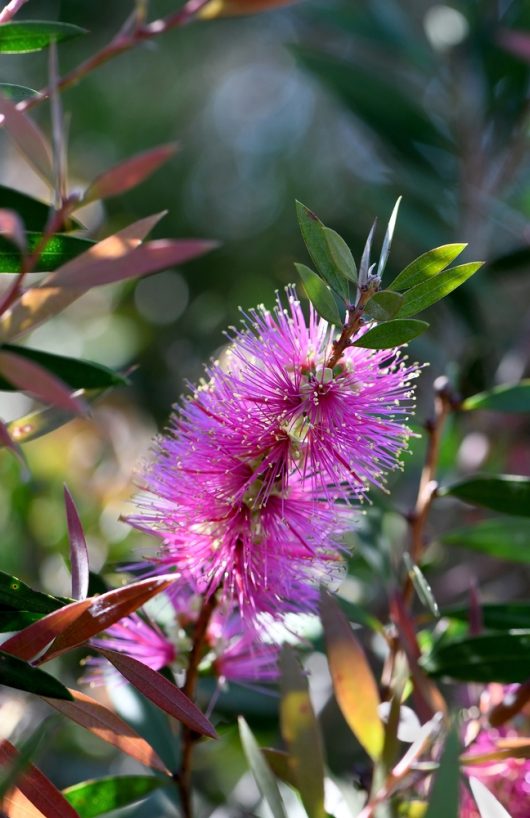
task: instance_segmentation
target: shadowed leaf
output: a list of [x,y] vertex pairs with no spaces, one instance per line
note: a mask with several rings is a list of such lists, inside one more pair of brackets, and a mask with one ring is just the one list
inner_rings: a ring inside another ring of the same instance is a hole
[[493,477],[486,475],[476,475],[438,489],[438,496],[450,495],[470,504],[517,516],[530,517],[530,479],[519,475],[501,475]]
[[173,143],[155,148],[128,159],[115,167],[103,173],[92,182],[84,193],[81,204],[83,206],[89,202],[114,196],[121,194],[136,186],[151,175],[178,151],[178,145]]
[[460,772],[459,767],[459,743],[456,729],[452,728],[448,734],[438,770],[435,777],[425,818],[457,818],[459,805]]
[[372,296],[366,305],[365,312],[368,316],[378,321],[387,321],[394,317],[398,312],[401,306],[403,300],[403,296],[396,292],[389,290],[381,290]]
[[335,266],[338,272],[353,283],[357,284],[357,268],[351,251],[343,238],[335,231],[328,227],[324,227],[323,232],[328,248],[330,258]]
[[331,255],[327,237],[324,231],[325,227],[315,214],[304,205],[297,201],[296,208],[298,220],[302,235],[308,251],[318,271],[332,289],[344,299],[348,299],[348,288],[347,281],[338,269]]
[[58,407],[76,414],[87,415],[88,407],[82,399],[73,395],[71,388],[56,376],[51,374],[39,364],[18,353],[8,351],[0,347],[0,373],[9,381],[21,391],[28,392],[41,401]]
[[516,630],[511,632],[487,634],[448,640],[435,647],[429,656],[422,659],[422,664],[426,671],[433,676],[457,679],[464,681],[509,683],[526,681],[530,676],[530,630]]
[[72,580],[72,598],[76,600],[81,600],[87,597],[89,582],[89,563],[87,546],[83,530],[74,501],[68,489],[65,484],[64,489],[64,494],[68,532],[70,545],[70,553]]
[[17,689],[33,693],[37,695],[61,699],[71,699],[69,692],[57,679],[45,672],[33,667],[22,660],[5,652],[0,649],[0,684]]
[[28,611],[0,610],[0,633],[12,632],[20,630],[41,618],[44,615]]
[[15,104],[19,102],[39,96],[39,92],[33,89],[20,85],[9,83],[0,83],[0,94]]
[[212,0],[198,13],[198,17],[204,19],[210,19],[221,16],[246,15],[269,10],[280,6],[289,5],[297,0]]
[[[105,366],[89,361],[79,360],[24,347],[4,344],[0,349],[5,351],[14,353],[37,364],[59,378],[74,390],[85,389],[101,389],[113,386],[122,386],[128,383],[127,379]],[[0,390],[13,390],[14,386],[0,376]]]
[[530,412],[530,378],[514,385],[502,385],[481,393],[471,396],[464,400],[460,408],[467,411],[480,409],[513,413],[525,412],[526,413]]
[[303,264],[295,263],[295,266],[302,280],[307,295],[319,315],[331,324],[340,325],[342,322],[340,314],[331,291],[327,284],[315,273],[309,268]]
[[472,525],[448,532],[440,538],[440,542],[467,548],[485,553],[496,558],[525,563],[530,563],[530,522],[520,518],[507,518],[503,519],[490,519],[481,521]]
[[267,802],[270,808],[274,818],[286,818],[285,810],[277,782],[271,770],[260,749],[254,736],[247,723],[243,717],[239,717],[238,722],[241,741],[249,766],[253,774],[259,789],[263,797]]
[[80,818],[96,818],[100,815],[129,805],[145,798],[156,789],[168,784],[167,780],[163,780],[152,775],[129,775],[125,776],[115,776],[82,782],[62,790],[63,796],[77,812]]
[[4,572],[0,572],[0,610],[7,608],[24,611],[25,610],[45,614],[49,613],[61,607],[64,603],[64,601],[38,591],[33,590],[19,579]]

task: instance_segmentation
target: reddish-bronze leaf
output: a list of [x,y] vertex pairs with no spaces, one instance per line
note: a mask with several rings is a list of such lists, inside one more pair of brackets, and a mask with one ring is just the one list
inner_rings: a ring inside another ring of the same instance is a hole
[[[17,780],[17,789],[48,818],[79,818],[78,814],[66,800],[61,793],[43,773],[30,762]],[[0,766],[10,765],[17,759],[18,753],[15,747],[4,739],[0,744]]]
[[169,775],[169,771],[152,747],[129,725],[114,713],[99,702],[85,694],[73,689],[68,689],[75,701],[72,702],[54,699],[45,699],[49,705],[72,721],[81,726],[97,737],[138,761],[144,765]]
[[378,759],[383,749],[384,739],[384,730],[378,711],[380,699],[376,682],[362,647],[354,635],[350,624],[339,606],[327,593],[322,592],[320,609],[326,641],[328,661],[336,699],[342,713],[350,728],[372,759]]
[[43,818],[44,814],[33,804],[26,797],[16,786],[8,793],[4,797],[0,804],[0,816],[7,816],[7,818]]
[[25,114],[18,110],[15,104],[0,95],[0,123],[27,159],[46,182],[53,186],[54,181],[52,155],[49,145],[43,133],[33,121]]
[[129,253],[110,260],[95,258],[73,271],[66,265],[55,271],[49,280],[49,285],[78,289],[86,289],[157,272],[166,268],[178,265],[212,250],[218,246],[216,242],[194,239],[175,240],[159,240],[146,243]]
[[128,681],[138,690],[158,707],[197,733],[213,738],[217,738],[217,734],[213,726],[192,701],[178,688],[160,674],[137,660],[115,651],[99,649],[99,653],[106,657]]
[[55,639],[58,634],[78,619],[83,612],[92,604],[93,598],[84,600],[67,605],[49,614],[15,634],[2,644],[2,650],[27,661],[34,659]]
[[86,415],[89,411],[87,406],[83,400],[73,395],[70,387],[57,377],[46,370],[39,364],[15,353],[0,350],[0,373],[11,383],[23,392],[28,392],[41,401],[77,414]]
[[23,223],[18,215],[15,211],[7,209],[0,209],[0,235],[4,236],[18,247],[23,254],[27,248],[26,236]]
[[68,489],[65,484],[64,491],[67,523],[70,546],[71,569],[72,579],[72,598],[79,600],[87,598],[89,582],[89,567],[88,552],[85,538],[83,530],[74,501]]
[[176,143],[156,147],[128,159],[98,176],[90,185],[86,191],[81,202],[82,206],[92,201],[112,197],[123,193],[139,184],[151,175],[163,164],[176,153],[178,147]]

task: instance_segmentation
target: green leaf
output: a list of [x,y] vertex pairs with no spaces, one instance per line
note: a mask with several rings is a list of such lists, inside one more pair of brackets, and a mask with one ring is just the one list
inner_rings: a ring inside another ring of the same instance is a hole
[[37,668],[33,667],[24,661],[10,654],[0,650],[0,684],[20,690],[27,691],[38,695],[56,699],[73,700],[67,688],[51,675]]
[[409,554],[406,551],[402,556],[408,572],[409,577],[416,592],[421,602],[430,612],[437,619],[440,615],[439,608],[431,588],[419,566],[414,564]]
[[389,290],[381,290],[372,296],[366,305],[365,312],[368,316],[380,322],[390,320],[398,313],[403,301],[403,296],[396,292]]
[[12,632],[20,630],[36,621],[44,615],[38,613],[27,611],[0,610],[0,633]]
[[351,251],[344,239],[335,231],[324,226],[323,231],[328,247],[330,257],[339,273],[356,285],[357,282],[357,268]]
[[501,385],[492,389],[467,398],[462,404],[460,408],[466,411],[481,409],[513,413],[524,412],[530,412],[530,379],[526,379],[515,385]]
[[267,802],[270,808],[274,818],[286,818],[285,808],[282,799],[277,782],[270,768],[261,751],[253,734],[244,718],[241,715],[238,719],[239,731],[242,745],[250,768],[254,776],[259,789],[263,797]]
[[375,349],[384,349],[402,345],[416,337],[425,331],[429,326],[428,322],[412,319],[398,319],[383,322],[369,330],[355,341],[353,342],[353,346]]
[[132,804],[146,797],[156,789],[168,784],[170,782],[154,776],[138,775],[129,775],[127,776],[115,776],[82,782],[62,790],[62,794],[69,803],[77,812],[81,818],[95,818],[103,814]]
[[[13,210],[16,212],[24,223],[26,229],[30,231],[42,232],[48,220],[50,212],[50,205],[35,199],[26,194],[14,189],[0,185],[0,207]],[[83,226],[74,219],[69,219],[64,229],[77,229]]]
[[393,290],[401,291],[409,289],[426,280],[431,278],[449,266],[463,251],[467,246],[467,244],[448,244],[433,249],[419,256],[400,272],[391,285]]
[[429,799],[429,805],[425,814],[425,818],[459,818],[459,796],[460,782],[459,759],[460,748],[456,728],[453,727],[448,734],[445,745]]
[[295,266],[303,282],[306,293],[309,299],[317,311],[319,315],[332,324],[339,325],[342,323],[340,315],[332,293],[330,289],[320,277],[309,268],[302,264],[295,263]]
[[[10,351],[38,364],[58,377],[73,389],[96,389],[124,385],[128,383],[127,379],[105,366],[89,361],[79,360],[37,350],[5,344],[0,346],[0,350]],[[0,375],[0,390],[10,391],[17,389]]]
[[328,239],[324,231],[325,227],[315,214],[304,205],[297,201],[296,207],[301,233],[309,253],[318,271],[334,291],[344,299],[348,299],[348,289],[347,282],[338,270],[330,254]]
[[409,317],[429,307],[449,294],[461,285],[483,266],[483,262],[470,262],[441,272],[428,280],[418,284],[404,294],[404,301],[399,313],[400,317]]
[[[63,265],[91,247],[95,242],[88,240],[62,234],[58,234],[49,239],[36,267],[35,272],[50,272]],[[20,253],[11,243],[0,236],[0,273],[17,273],[20,269]],[[29,251],[34,250],[40,242],[42,237],[41,233],[31,231],[26,234]]]
[[517,518],[507,518],[505,519],[490,519],[479,522],[472,525],[448,532],[442,536],[441,541],[446,544],[459,546],[482,552],[500,559],[524,563],[530,563],[530,521]]
[[401,195],[397,200],[392,211],[388,224],[383,243],[377,270],[377,274],[380,278],[383,275],[389,255],[398,214],[399,208],[402,199]]
[[437,493],[440,497],[450,495],[470,504],[488,508],[492,510],[523,517],[530,517],[530,479],[519,475],[506,475],[492,476],[480,474],[438,489]]
[[430,675],[438,677],[448,677],[462,681],[515,683],[526,681],[530,676],[530,630],[525,629],[499,634],[495,633],[444,641],[441,645],[437,646],[429,656],[422,660],[423,667]]
[[0,610],[6,610],[29,611],[33,613],[47,614],[63,606],[63,600],[48,595],[32,589],[16,577],[15,577],[0,571]]
[[322,740],[318,723],[314,713],[309,695],[307,679],[293,650],[288,646],[284,646],[280,660],[280,665],[282,673],[281,684],[282,697],[280,707],[281,732],[289,752],[289,764],[309,818],[325,818],[324,801],[324,766]]
[[[39,92],[27,87],[9,83],[0,83],[0,94],[10,100],[16,103],[39,96]],[[0,35],[1,33],[1,27],[0,29]]]
[[[530,603],[523,603],[513,602],[511,603],[485,604],[480,606],[480,610],[483,626],[489,630],[499,630],[528,629],[530,632]],[[442,610],[442,616],[466,622],[470,622],[470,609],[467,607],[452,607]]]
[[5,23],[0,26],[0,53],[25,53],[38,51],[44,49],[54,42],[60,42],[87,33],[86,30],[75,25],[52,21],[14,21]]

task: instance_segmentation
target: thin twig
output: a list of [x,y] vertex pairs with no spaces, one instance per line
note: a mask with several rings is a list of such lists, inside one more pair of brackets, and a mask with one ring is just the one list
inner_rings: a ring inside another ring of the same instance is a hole
[[346,348],[350,345],[351,339],[360,327],[363,319],[365,307],[368,302],[374,293],[374,290],[370,287],[359,290],[359,299],[357,305],[352,309],[348,311],[348,318],[342,330],[340,337],[333,343],[331,355],[326,364],[327,368],[332,369],[336,366]]

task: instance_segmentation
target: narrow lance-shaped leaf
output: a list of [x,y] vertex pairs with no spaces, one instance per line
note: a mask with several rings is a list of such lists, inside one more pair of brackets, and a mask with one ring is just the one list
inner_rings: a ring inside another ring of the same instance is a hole
[[291,4],[297,0],[212,0],[198,11],[198,17],[204,19],[209,19],[221,16],[246,15],[269,10],[273,8]]
[[302,264],[295,263],[295,266],[303,282],[306,294],[320,316],[330,323],[338,326],[342,323],[340,315],[332,293],[330,289],[320,277],[309,268]]
[[[17,789],[48,818],[78,818],[78,815],[51,781],[39,770],[33,764],[29,763],[17,782]],[[16,748],[6,740],[0,742],[0,766],[15,762],[18,755]]]
[[413,319],[402,319],[398,318],[393,320],[383,322],[374,327],[356,339],[353,343],[354,346],[375,349],[383,349],[390,348],[404,344],[421,334],[430,326],[427,322]]
[[418,596],[423,605],[429,610],[434,617],[439,618],[440,614],[439,608],[431,588],[420,568],[413,562],[409,554],[405,551],[403,558],[409,577]]
[[328,227],[324,227],[323,232],[327,245],[330,257],[336,268],[345,278],[349,279],[352,283],[356,284],[357,280],[357,268],[351,251],[344,239],[335,231]]
[[47,47],[52,43],[63,41],[87,33],[86,29],[67,23],[55,21],[13,21],[0,25],[0,53],[26,53],[39,51]]
[[153,748],[126,722],[99,702],[87,695],[78,691],[69,689],[74,701],[70,702],[46,699],[49,705],[75,723],[81,726],[103,741],[113,746],[142,764],[169,775],[168,770]]
[[244,718],[241,715],[238,719],[239,730],[241,741],[247,761],[254,776],[259,789],[263,797],[267,802],[270,808],[274,818],[286,818],[285,808],[282,799],[277,782],[270,768],[261,751],[253,734]]
[[95,200],[104,199],[121,194],[136,186],[151,175],[178,151],[178,145],[174,143],[152,149],[130,158],[98,176],[89,186],[85,192],[79,205],[83,205]]
[[473,637],[468,637],[448,640],[433,649],[430,655],[423,659],[422,664],[428,673],[437,677],[446,677],[471,682],[499,682],[506,683],[525,682],[530,676],[530,630],[518,630],[513,632],[483,634]]
[[495,518],[486,520],[448,532],[441,537],[440,541],[446,544],[459,546],[482,552],[491,556],[501,559],[530,564],[530,522],[523,518]]
[[486,475],[477,475],[440,488],[437,492],[439,496],[452,496],[470,504],[485,507],[492,510],[523,517],[530,517],[530,479],[519,475],[501,475],[493,477]]
[[20,630],[31,624],[41,618],[42,618],[43,614],[28,611],[0,610],[0,633],[7,633]]
[[487,787],[478,779],[474,777],[469,777],[469,784],[481,818],[513,818],[510,814]]
[[511,385],[501,385],[490,390],[471,396],[464,400],[460,408],[465,411],[468,411],[480,409],[505,412],[509,413],[530,412],[530,379],[526,379],[517,384]]
[[4,97],[0,97],[0,124],[4,127],[11,138],[27,159],[46,182],[53,187],[53,167],[51,150],[49,144],[38,126],[25,114],[19,111],[15,105]]
[[281,684],[282,697],[280,707],[281,732],[289,752],[289,764],[309,818],[325,818],[324,801],[324,766],[322,740],[317,720],[316,720],[309,695],[307,680],[300,666],[298,659],[291,648],[284,646],[280,660],[280,665],[282,673]]
[[23,481],[29,476],[29,469],[23,451],[19,445],[11,436],[6,425],[0,419],[0,446],[7,448],[12,452],[19,461],[22,467]]
[[458,818],[460,780],[459,763],[459,743],[456,729],[452,728],[448,734],[445,744],[438,771],[435,777],[425,818]]
[[[39,365],[47,371],[59,378],[74,390],[87,389],[101,389],[114,386],[122,386],[128,383],[127,379],[105,366],[89,361],[75,359],[24,347],[7,344],[3,344],[0,349],[20,356]],[[0,376],[0,390],[11,390],[16,388]]]
[[309,253],[318,271],[333,290],[344,299],[348,299],[348,288],[347,281],[337,268],[331,256],[323,224],[320,220],[309,208],[297,201],[296,206],[297,216],[303,238]]
[[392,290],[401,291],[409,289],[426,280],[431,278],[449,266],[463,251],[467,246],[467,244],[448,244],[433,249],[423,254],[416,259],[403,269],[393,281],[391,285]]
[[0,83],[0,94],[15,104],[39,96],[39,92],[28,87],[10,83]]
[[395,204],[389,220],[383,243],[377,270],[377,276],[382,277],[388,258],[391,246],[399,209],[402,198],[400,195]]
[[371,248],[372,243],[377,221],[374,221],[367,238],[363,251],[359,268],[359,274],[358,278],[360,287],[365,287],[367,283],[371,268],[370,262]]
[[[47,240],[40,253],[39,259],[33,272],[50,272],[80,255],[93,246],[94,242],[90,240],[62,234],[57,234]],[[19,273],[21,266],[21,258],[20,251],[9,242],[0,237],[0,273]],[[42,243],[43,233],[35,231],[28,231],[25,235],[29,251],[33,251]]]
[[[483,627],[492,630],[501,630],[506,631],[514,629],[530,630],[530,603],[520,602],[510,602],[512,603],[490,604],[482,604],[480,607],[480,614],[482,619]],[[469,622],[471,617],[471,610],[467,607],[451,607],[442,610],[442,616],[459,620],[465,622]]]
[[6,208],[0,209],[0,234],[15,244],[21,252],[26,252],[26,239],[23,222],[15,211]]
[[402,306],[399,312],[400,318],[406,318],[426,309],[449,294],[466,281],[483,266],[483,262],[470,262],[441,272],[432,278],[417,285],[405,292]]
[[[50,205],[12,188],[0,185],[0,200],[2,206],[15,211],[23,221],[27,230],[41,234],[48,220],[50,212]],[[83,226],[78,222],[74,220],[68,220],[65,229],[78,229]]]
[[72,579],[72,598],[78,600],[85,599],[88,593],[89,579],[89,566],[88,551],[84,534],[80,519],[73,499],[68,489],[65,484],[64,489],[64,494],[68,532],[70,545],[70,555]]
[[[7,430],[11,437],[18,443],[25,443],[38,438],[64,425],[73,419],[74,415],[71,411],[59,409],[56,407],[47,407],[47,408],[30,413],[14,420],[7,424]],[[104,391],[100,389],[87,392],[83,390],[78,391],[90,404],[101,396]]]
[[64,604],[65,601],[32,589],[16,577],[0,571],[0,609],[8,608],[12,608],[16,610],[27,610],[39,613],[46,614],[58,609]]
[[335,696],[342,713],[352,731],[370,756],[375,760],[381,756],[384,740],[384,730],[379,714],[380,698],[374,677],[363,650],[353,633],[350,624],[336,602],[327,594],[323,592],[321,598],[321,615],[326,641],[326,648]]
[[152,775],[127,775],[125,776],[115,776],[81,782],[62,790],[62,795],[76,811],[80,818],[93,818],[135,803],[145,798],[156,789],[169,784],[168,779],[164,780]]
[[389,290],[381,290],[372,296],[366,305],[365,310],[365,314],[378,321],[387,321],[393,318],[398,312],[402,304],[403,296],[396,292]]
[[28,664],[24,661],[0,650],[0,684],[20,690],[26,691],[38,695],[61,699],[72,699],[66,687],[51,675]]
[[38,364],[16,353],[0,348],[0,372],[3,376],[20,390],[34,395],[37,399],[77,414],[86,415],[88,411],[88,407],[82,399],[72,394],[71,388],[58,378],[50,373]]
[[213,726],[192,701],[177,687],[166,679],[159,673],[137,660],[115,651],[98,649],[99,653],[109,660],[116,668],[132,685],[157,706],[199,734],[213,738],[217,738],[217,734]]

